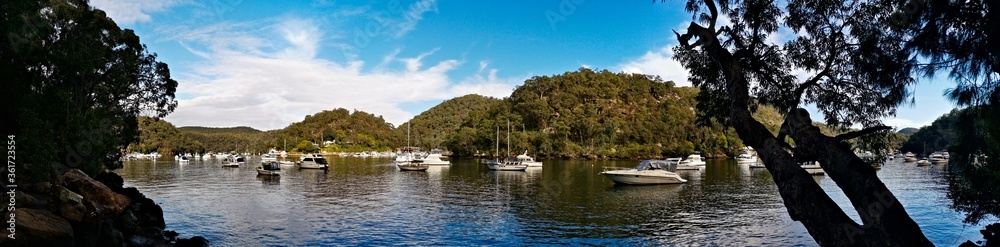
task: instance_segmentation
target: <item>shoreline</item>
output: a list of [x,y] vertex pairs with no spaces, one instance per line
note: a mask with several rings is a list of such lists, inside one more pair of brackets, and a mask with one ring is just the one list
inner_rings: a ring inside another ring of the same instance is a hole
[[8,207],[3,209],[3,215],[14,215],[16,220],[13,234],[8,229],[6,233],[16,237],[0,239],[0,245],[15,244],[19,246],[209,246],[209,242],[203,237],[178,238],[178,233],[166,229],[162,207],[133,187],[123,187],[123,178],[116,173],[105,171],[92,178],[79,170],[73,169],[61,174],[56,181],[19,185],[15,193],[16,208],[11,213]]

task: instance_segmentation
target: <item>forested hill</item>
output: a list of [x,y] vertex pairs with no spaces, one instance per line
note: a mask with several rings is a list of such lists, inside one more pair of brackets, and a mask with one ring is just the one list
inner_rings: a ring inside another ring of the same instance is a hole
[[[313,115],[306,116],[303,121],[294,123],[285,128],[273,141],[280,149],[284,142],[288,143],[288,150],[301,151],[313,151],[304,143],[312,142],[318,144],[325,141],[337,142],[333,145],[325,146],[325,150],[333,152],[348,151],[348,152],[377,150],[382,151],[393,150],[405,142],[405,132],[401,135],[397,132],[392,124],[386,122],[382,117],[361,111],[352,112],[346,109],[338,108],[338,109],[323,111]],[[308,150],[296,150],[306,148]]]
[[458,131],[462,123],[466,121],[471,114],[480,114],[497,104],[503,103],[498,99],[472,94],[467,95],[447,100],[431,108],[416,116],[406,123],[400,125],[397,129],[398,134],[405,138],[407,130],[407,124],[412,124],[410,131],[412,145],[427,148],[444,148],[443,144],[448,136]]
[[145,153],[156,152],[166,155],[181,153],[205,153],[205,148],[203,143],[184,135],[170,123],[166,121],[158,119],[146,117],[138,117],[137,119],[140,138],[135,142],[129,145],[127,149],[128,152],[136,152]]
[[271,148],[276,147],[273,140],[279,131],[275,130],[269,131],[263,131],[244,126],[238,127],[220,128],[189,126],[177,129],[186,136],[203,144],[207,151],[222,152],[245,152],[260,153],[265,152]]
[[457,155],[493,154],[495,149],[497,126],[501,133],[500,141],[501,149],[506,149],[506,137],[508,120],[510,125],[511,153],[520,153],[526,150],[533,154],[551,157],[630,158],[663,156],[672,157],[685,156],[695,151],[700,151],[706,154],[723,154],[734,155],[742,145],[732,130],[721,126],[699,127],[694,124],[696,88],[676,88],[673,82],[665,82],[656,77],[638,74],[616,73],[581,68],[577,71],[551,76],[537,76],[527,80],[499,104],[495,104],[485,111],[472,114],[462,123],[461,127],[446,138],[445,146]]

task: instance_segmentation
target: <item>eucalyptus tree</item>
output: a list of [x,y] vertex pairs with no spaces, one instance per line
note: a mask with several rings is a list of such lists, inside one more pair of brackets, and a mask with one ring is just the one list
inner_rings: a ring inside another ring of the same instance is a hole
[[176,107],[174,95],[177,84],[170,76],[168,65],[156,60],[156,54],[149,53],[132,30],[122,29],[102,11],[89,6],[86,0],[54,0],[49,1],[4,1],[0,2],[0,72],[3,84],[0,96],[4,102],[2,114],[5,138],[14,139],[17,162],[18,179],[41,180],[51,178],[61,169],[78,168],[93,175],[105,168],[116,168],[121,164],[118,160],[124,147],[135,140],[138,134],[136,116],[164,117]]
[[[776,2],[755,0],[737,1],[688,0],[686,8],[695,18],[683,33],[674,31],[680,43],[674,50],[676,60],[690,71],[689,80],[702,89],[698,97],[699,119],[725,122],[734,127],[744,143],[755,148],[772,175],[792,219],[801,222],[820,245],[926,246],[931,244],[894,195],[877,176],[873,167],[855,155],[845,140],[885,131],[880,119],[893,116],[897,107],[911,98],[906,88],[915,82],[913,75],[920,63],[906,44],[907,34],[889,25],[895,10],[891,2],[856,0],[841,1],[825,0]],[[828,175],[844,192],[862,222],[853,221],[796,162],[819,161]],[[777,107],[785,117],[778,135],[773,134],[750,115],[762,104]],[[812,104],[824,114],[826,124],[839,127],[862,126],[862,130],[831,136],[822,134],[805,109],[801,108],[805,104]],[[788,144],[786,136],[795,142],[795,147]]]

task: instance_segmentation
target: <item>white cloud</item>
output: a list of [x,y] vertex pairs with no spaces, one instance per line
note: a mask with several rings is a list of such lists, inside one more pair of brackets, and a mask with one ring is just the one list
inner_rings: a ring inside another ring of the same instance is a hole
[[141,22],[147,22],[152,20],[150,13],[166,11],[164,10],[178,4],[178,1],[172,0],[157,0],[153,1],[143,0],[93,0],[89,3],[94,7],[105,11],[113,20],[120,25],[126,25]]
[[897,129],[897,130],[909,127],[919,128],[925,126],[930,125],[930,122],[917,122],[909,119],[899,118],[892,118],[890,119],[884,119],[883,122],[885,125],[893,127]]
[[462,64],[459,60],[435,57],[436,48],[413,57],[399,57],[399,51],[392,51],[377,63],[403,66],[386,66],[368,71],[363,69],[365,61],[357,60],[335,62],[315,57],[324,42],[316,30],[323,30],[312,21],[293,19],[273,21],[276,23],[232,24],[228,26],[263,26],[259,28],[236,29],[211,26],[189,32],[175,32],[185,35],[173,38],[187,44],[193,52],[202,53],[207,58],[203,64],[193,65],[191,71],[173,76],[178,80],[179,107],[166,119],[179,126],[249,126],[261,129],[273,129],[282,128],[293,122],[301,121],[305,115],[336,108],[356,109],[383,116],[388,122],[398,125],[416,115],[401,108],[408,103],[447,99],[471,93],[497,97],[508,96],[517,80],[497,77],[497,69],[488,69],[488,63],[479,63],[480,72],[456,83],[447,75]]
[[403,19],[396,25],[395,37],[398,38],[415,29],[416,25],[422,20],[425,13],[431,11],[437,12],[436,0],[422,0],[411,5],[407,11],[403,15]]
[[672,48],[677,45],[668,45],[658,49],[647,51],[643,56],[625,62],[617,66],[618,70],[628,73],[636,73],[653,75],[657,75],[666,81],[674,81],[677,86],[691,86],[692,84],[687,80],[688,72],[680,63],[672,59],[673,53]]

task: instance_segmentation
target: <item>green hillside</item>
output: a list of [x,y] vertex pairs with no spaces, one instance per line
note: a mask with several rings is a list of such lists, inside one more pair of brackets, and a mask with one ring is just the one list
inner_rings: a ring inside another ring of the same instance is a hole
[[173,125],[167,121],[146,117],[138,117],[137,119],[140,138],[134,143],[130,144],[127,148],[127,152],[133,152],[146,153],[157,152],[163,155],[170,155],[182,153],[205,153],[205,147],[202,143],[183,134]]
[[306,142],[320,143],[326,141],[332,141],[337,143],[324,148],[330,152],[384,151],[392,150],[405,144],[405,131],[401,136],[392,124],[386,122],[382,117],[361,111],[354,111],[353,113],[346,109],[338,108],[338,109],[323,111],[313,115],[306,116],[303,121],[294,123],[279,132],[271,142],[278,146],[283,146],[284,141],[288,143],[289,150],[296,151],[294,147],[301,143]]
[[460,156],[479,154],[492,155],[495,151],[497,126],[501,132],[501,149],[505,149],[508,120],[510,125],[511,153],[519,153],[525,151],[542,156],[574,158],[578,157],[601,158],[677,157],[697,151],[710,155],[721,154],[734,155],[742,145],[732,129],[719,126],[699,127],[694,124],[696,88],[676,88],[673,82],[664,82],[658,78],[645,75],[598,71],[582,68],[578,71],[551,76],[537,76],[529,79],[515,89],[511,96],[481,112],[473,112],[460,128],[446,138],[445,147]]
[[404,146],[407,129],[407,125],[412,123],[411,132],[411,145],[415,146],[419,146],[425,149],[434,148],[444,148],[443,144],[449,136],[457,132],[460,128],[463,122],[467,120],[471,114],[484,112],[495,105],[503,102],[498,99],[472,94],[467,95],[447,100],[431,108],[416,116],[408,122],[398,126],[397,133],[404,137]]
[[186,136],[203,144],[207,151],[220,152],[241,152],[262,153],[272,148],[276,147],[281,148],[277,145],[272,141],[279,131],[274,130],[270,131],[263,131],[244,126],[238,127],[220,128],[190,126],[177,129]]

